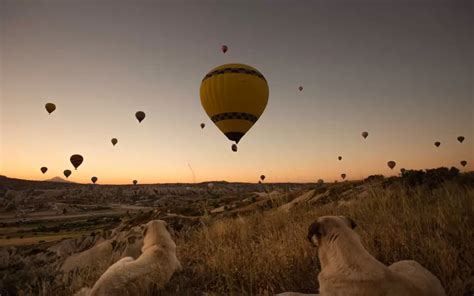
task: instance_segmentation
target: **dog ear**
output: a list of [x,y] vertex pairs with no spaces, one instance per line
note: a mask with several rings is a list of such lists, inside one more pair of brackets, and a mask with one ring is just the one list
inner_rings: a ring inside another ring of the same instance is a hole
[[352,229],[353,229],[358,225],[355,222],[355,221],[348,217],[344,216],[340,216],[341,218],[345,220],[348,226]]
[[322,235],[322,230],[321,223],[317,222],[315,222],[311,224],[308,229],[307,240],[308,238],[309,242],[314,243],[313,238],[313,236],[315,236],[319,239]]

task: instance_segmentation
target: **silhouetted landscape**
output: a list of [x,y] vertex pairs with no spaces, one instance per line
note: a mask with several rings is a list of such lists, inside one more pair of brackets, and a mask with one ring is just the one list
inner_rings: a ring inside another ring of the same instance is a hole
[[[213,182],[194,184],[120,185],[94,185],[0,178],[0,246],[1,290],[7,295],[28,294],[71,295],[82,287],[93,284],[111,263],[125,256],[138,256],[143,237],[136,227],[153,219],[161,219],[168,222],[176,242],[183,269],[175,274],[165,290],[154,291],[160,295],[247,294],[269,295],[284,291],[315,292],[318,284],[314,276],[317,272],[313,259],[314,250],[305,239],[306,226],[316,217],[330,214],[350,216],[358,222],[363,242],[379,261],[387,263],[406,258],[413,258],[429,268],[438,276],[449,295],[462,295],[471,291],[473,282],[474,242],[474,173],[460,173],[456,168],[423,171],[407,170],[399,177],[371,176],[361,181],[314,184],[261,184]],[[104,243],[114,246],[104,250]]]

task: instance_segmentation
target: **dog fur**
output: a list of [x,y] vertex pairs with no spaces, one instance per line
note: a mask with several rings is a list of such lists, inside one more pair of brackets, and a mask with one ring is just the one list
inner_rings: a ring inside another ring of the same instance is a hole
[[318,219],[308,229],[308,240],[318,247],[318,254],[321,265],[321,271],[318,276],[321,296],[354,296],[358,295],[369,296],[444,296],[445,292],[439,280],[431,273],[415,261],[402,261],[395,263],[388,267],[377,260],[363,247],[359,237],[353,230],[356,226],[354,221],[344,216],[325,216]]

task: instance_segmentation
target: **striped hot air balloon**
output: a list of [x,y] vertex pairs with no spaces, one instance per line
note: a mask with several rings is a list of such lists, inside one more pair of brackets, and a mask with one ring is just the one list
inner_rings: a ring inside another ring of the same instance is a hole
[[206,113],[214,123],[229,140],[233,141],[237,144],[248,131],[257,121],[264,111],[268,102],[269,90],[267,82],[263,75],[256,69],[250,66],[242,64],[226,64],[213,69],[203,78],[200,89],[200,93],[201,103]]

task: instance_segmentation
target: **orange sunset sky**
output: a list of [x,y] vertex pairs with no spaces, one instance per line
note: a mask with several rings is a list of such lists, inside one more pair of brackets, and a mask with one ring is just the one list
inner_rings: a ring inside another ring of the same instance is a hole
[[[70,181],[87,183],[92,176],[97,176],[100,184],[128,184],[135,178],[141,183],[186,182],[217,180],[257,182],[260,175],[265,173],[267,182],[313,182],[320,178],[332,182],[345,172],[348,179],[360,179],[372,174],[396,175],[401,167],[419,169],[454,165],[463,171],[472,170],[474,161],[473,36],[473,10],[471,1],[388,1],[277,1],[273,2],[237,1],[153,1],[142,2],[76,1],[4,1],[0,9],[1,29],[0,174],[15,178],[43,180],[62,175],[64,169],[73,169]],[[263,115],[241,141],[237,154],[230,150],[231,143],[209,119],[200,104],[199,89],[202,78],[212,67],[234,62],[252,65],[265,75],[270,91],[269,102]],[[68,159],[75,153],[82,154],[85,160],[76,172]],[[56,103],[57,110],[49,116],[44,108],[46,102]],[[133,115],[142,109],[148,116],[140,125]],[[398,166],[392,171],[385,164],[394,159]],[[230,47],[225,55],[219,50],[224,43]],[[360,136],[363,130],[370,132],[366,141]],[[114,136],[120,141],[115,147],[109,142]],[[468,165],[463,169],[459,164],[459,160],[468,160]],[[466,139],[461,145],[455,138],[464,135]],[[39,170],[43,165],[50,169],[43,175]],[[198,127],[201,122],[207,123],[205,130]],[[434,145],[435,140],[442,143],[438,149]]]

